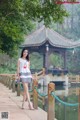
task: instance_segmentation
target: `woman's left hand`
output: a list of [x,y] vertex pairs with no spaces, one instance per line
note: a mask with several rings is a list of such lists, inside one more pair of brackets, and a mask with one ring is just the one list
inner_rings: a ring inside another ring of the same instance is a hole
[[32,76],[32,79],[35,80],[36,79],[35,76]]

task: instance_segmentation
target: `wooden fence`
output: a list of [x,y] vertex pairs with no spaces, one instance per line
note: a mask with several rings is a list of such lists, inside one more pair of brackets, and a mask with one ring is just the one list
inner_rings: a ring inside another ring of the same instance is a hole
[[[4,74],[6,75],[1,74],[0,77],[0,82],[10,89],[12,90],[12,92],[18,91],[17,92],[17,96],[20,96],[21,92],[20,85],[21,84],[20,81],[17,85],[17,89],[15,83],[15,76],[17,75],[13,74]],[[55,91],[55,84],[53,83],[49,83],[48,86],[48,95],[47,93],[48,101],[48,109],[47,116],[47,120],[55,120],[55,97],[50,94]],[[35,109],[38,109],[38,97],[40,96],[37,89],[38,85],[38,79],[41,79],[39,78],[45,75],[45,69],[43,69],[43,70],[39,72],[34,74],[35,80],[33,80],[32,92],[33,98],[33,105]],[[79,91],[79,96],[78,103],[79,101],[78,114],[78,120],[80,120],[80,89]],[[41,95],[43,96],[39,98],[43,101],[43,105],[44,104],[45,98],[46,95]]]

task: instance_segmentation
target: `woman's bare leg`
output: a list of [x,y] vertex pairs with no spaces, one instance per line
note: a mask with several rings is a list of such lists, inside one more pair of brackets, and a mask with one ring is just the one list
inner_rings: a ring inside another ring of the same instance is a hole
[[22,107],[24,110],[24,105],[26,98],[26,92],[25,83],[23,83],[23,100]]
[[30,100],[30,96],[28,88],[28,83],[25,83],[25,86],[27,98],[29,104],[29,108],[32,109],[34,109],[32,104]]
[[23,89],[24,87],[23,96],[23,101],[25,101],[27,97],[26,94],[26,89],[25,84],[27,83],[23,83]]
[[[32,109],[34,109],[33,106],[30,101],[30,96],[28,88],[28,83],[23,83],[24,90],[23,101],[25,101],[26,97],[27,99],[29,104],[29,108]],[[24,103],[25,102],[23,102],[23,103]],[[23,107],[23,104],[22,105]]]

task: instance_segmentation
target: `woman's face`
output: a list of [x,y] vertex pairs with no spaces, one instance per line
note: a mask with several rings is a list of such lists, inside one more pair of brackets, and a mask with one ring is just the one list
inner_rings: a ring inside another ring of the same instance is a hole
[[28,50],[24,50],[23,55],[23,57],[26,57],[28,54]]

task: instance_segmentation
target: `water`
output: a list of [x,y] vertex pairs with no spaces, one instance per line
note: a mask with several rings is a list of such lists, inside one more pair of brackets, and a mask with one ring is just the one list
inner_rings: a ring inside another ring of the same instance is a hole
[[[57,120],[79,120],[78,117],[80,113],[78,115],[78,105],[77,107],[73,107],[65,106],[56,100],[55,101],[55,118],[57,118]],[[56,87],[55,94],[62,100],[69,103],[77,103],[78,102],[78,98],[79,92],[80,87],[74,86],[76,87],[72,86],[74,87],[62,86],[64,87],[60,86],[62,87]],[[39,106],[46,111],[47,111],[48,105],[47,107],[48,102],[46,97],[45,101],[45,105],[43,106],[39,101]],[[47,87],[40,87],[39,90],[39,92],[43,92],[42,93],[44,92],[47,93]]]

